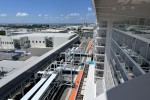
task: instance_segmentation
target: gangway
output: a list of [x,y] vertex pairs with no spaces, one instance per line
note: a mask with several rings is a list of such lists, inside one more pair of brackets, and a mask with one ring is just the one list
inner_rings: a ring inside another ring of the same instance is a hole
[[49,86],[57,76],[59,74],[57,73],[53,73],[44,84],[38,91],[31,100],[41,100],[42,96],[47,90],[49,87]]
[[[50,64],[45,71],[41,71],[37,72],[37,75],[41,76],[42,75],[41,79],[28,93],[24,96],[23,96],[21,100],[49,100],[51,98],[55,98],[56,93],[59,88],[63,86],[69,86],[73,87],[74,83],[73,81],[73,77],[76,72],[81,72],[77,69],[76,68],[76,63],[74,62],[79,61],[79,62],[81,61],[81,57],[89,57],[93,56],[92,54],[88,53],[89,54],[83,53],[81,53],[81,45],[78,47],[73,47],[72,49],[68,49],[67,51],[60,54],[65,56],[65,61],[61,60],[62,61],[55,61]],[[64,81],[63,81],[64,79],[68,79]]]
[[48,78],[42,78],[30,91],[21,98],[21,100],[28,100],[32,98],[34,94],[38,91],[40,87],[44,84],[47,79]]

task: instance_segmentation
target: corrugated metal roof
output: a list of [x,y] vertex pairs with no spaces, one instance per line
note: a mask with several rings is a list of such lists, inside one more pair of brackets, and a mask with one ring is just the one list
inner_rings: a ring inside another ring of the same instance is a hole
[[9,37],[15,39],[20,39],[22,37],[48,37],[46,36],[51,37],[69,37],[75,35],[75,33],[32,33],[30,34],[22,34],[11,36],[0,36],[1,37],[6,38],[4,37]]

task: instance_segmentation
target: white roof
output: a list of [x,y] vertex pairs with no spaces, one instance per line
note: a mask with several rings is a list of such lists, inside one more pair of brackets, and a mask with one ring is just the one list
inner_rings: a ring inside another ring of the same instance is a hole
[[[18,71],[16,70],[20,69],[31,62],[37,59],[38,57],[33,56],[31,57],[25,61],[18,61],[4,60],[0,61],[0,66],[3,67],[3,70],[9,72],[5,74],[7,75],[7,76],[12,74],[16,72],[14,71]],[[0,81],[1,83],[2,78]],[[5,78],[4,76],[3,78]]]
[[82,29],[86,29],[89,30],[87,29],[92,30],[95,28],[90,26],[90,27],[83,26],[85,27],[80,28]]
[[82,26],[80,26],[68,26],[65,28],[78,28]]
[[75,33],[32,33],[30,34],[23,34],[12,36],[0,36],[3,37],[8,37],[15,38],[28,37],[48,37],[46,36],[51,37],[69,37],[73,35],[75,35]]
[[22,34],[26,34],[31,32],[23,31],[18,31],[16,32],[12,32],[13,35],[13,33]]
[[[46,53],[40,57],[35,60],[30,61],[21,65],[21,68],[16,69],[16,70],[11,73],[8,74],[10,75],[5,76],[5,78],[0,79],[0,88],[5,85],[5,84],[9,82],[18,76],[21,75],[21,74],[29,69],[42,60],[55,52],[61,48],[65,45],[66,45],[78,37],[78,36],[75,37],[71,39],[72,40],[67,41],[61,45],[56,48],[55,48],[52,50]],[[20,65],[19,63],[18,68]]]
[[39,57],[35,57],[33,56],[28,59],[29,60],[23,61],[14,61],[6,60],[0,61],[0,66],[2,66],[4,71],[5,71],[9,72],[5,74],[7,75],[1,78],[3,79],[0,79],[0,84],[1,82],[0,87],[0,88],[9,81],[10,81],[11,76],[15,76],[16,77],[18,71],[21,70],[24,72],[26,70],[23,70],[24,67],[28,64],[29,64],[38,58]]
[[47,30],[42,30],[40,31],[47,32],[59,32],[66,31],[66,29],[45,29]]

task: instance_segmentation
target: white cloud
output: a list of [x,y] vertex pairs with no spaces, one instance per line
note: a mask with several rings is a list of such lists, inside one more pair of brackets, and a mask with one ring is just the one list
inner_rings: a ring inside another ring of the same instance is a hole
[[60,18],[60,20],[64,20],[64,18]]
[[94,16],[94,13],[87,13],[86,17]]
[[72,17],[77,17],[81,15],[78,13],[71,13],[63,17],[66,19],[70,19]]
[[59,19],[59,17],[54,17],[57,19]]
[[87,17],[94,16],[94,14],[91,7],[88,7],[88,12],[86,16]]
[[71,13],[66,16],[80,16],[80,14],[78,13]]
[[8,15],[6,14],[0,14],[1,17],[6,17]]
[[37,16],[41,17],[43,15],[40,14]]
[[51,17],[48,19],[52,20],[55,18]]
[[30,15],[29,14],[24,12],[22,13],[20,12],[15,15],[18,17],[22,17]]
[[80,20],[84,20],[86,18],[80,17]]
[[65,16],[65,19],[69,19],[70,18],[67,14],[67,16]]
[[90,7],[88,7],[88,12],[92,12],[92,8]]
[[62,13],[61,17],[65,16],[63,15]]
[[48,17],[48,15],[46,14],[43,16]]

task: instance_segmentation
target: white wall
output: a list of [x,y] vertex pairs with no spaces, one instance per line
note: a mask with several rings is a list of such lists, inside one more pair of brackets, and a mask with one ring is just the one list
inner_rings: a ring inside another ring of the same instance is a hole
[[53,46],[55,48],[65,42],[69,40],[67,38],[69,37],[54,37],[54,41]]
[[[36,48],[45,48],[46,47],[45,43],[46,45],[45,37],[28,37],[28,38],[30,42],[31,47]],[[34,44],[33,42],[34,40]],[[44,44],[43,42],[44,40]],[[41,42],[41,43],[40,44],[40,42]]]
[[[21,38],[15,37],[1,36],[0,35],[0,39],[3,43],[4,41],[4,44],[0,42],[0,49],[14,49],[14,44],[10,44],[10,42],[13,42],[13,39],[17,39],[22,41],[21,44],[24,43],[22,46],[24,47],[22,48],[26,48],[30,45],[31,48],[47,48],[46,45],[46,37],[41,37],[43,36],[39,37],[32,37],[34,36],[28,37],[19,37]],[[53,37],[53,48],[55,48],[62,44],[63,43],[67,41],[68,41],[68,37]],[[29,43],[25,41],[30,41],[30,43]]]
[[[13,42],[13,39],[10,37],[6,37],[2,36],[1,38],[0,36],[1,40],[0,44],[1,44],[0,49],[13,49],[14,48],[14,44],[10,44],[10,42]],[[4,43],[1,43],[2,41]]]

